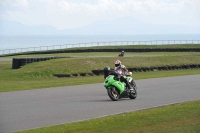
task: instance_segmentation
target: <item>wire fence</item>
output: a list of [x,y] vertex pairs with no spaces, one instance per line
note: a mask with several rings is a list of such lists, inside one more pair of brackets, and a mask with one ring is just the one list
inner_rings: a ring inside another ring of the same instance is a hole
[[200,44],[200,40],[154,40],[150,41],[118,41],[100,42],[94,42],[86,43],[68,44],[60,45],[44,46],[32,47],[22,48],[8,49],[0,50],[0,55],[12,54],[28,52],[44,51],[49,50],[57,50],[61,49],[76,48],[86,47],[103,46],[115,46],[132,45],[167,45],[184,44]]

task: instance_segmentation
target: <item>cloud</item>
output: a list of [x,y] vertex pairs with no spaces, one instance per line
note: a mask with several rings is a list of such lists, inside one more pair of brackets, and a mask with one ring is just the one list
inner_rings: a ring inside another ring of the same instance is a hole
[[19,7],[17,8],[27,7],[28,5],[28,4],[27,0],[1,0],[0,2],[0,6],[3,7]]
[[[82,3],[76,4],[78,3],[69,2],[65,0],[60,0],[57,5],[60,10],[66,13],[68,13],[73,12],[78,14],[81,13],[85,12],[90,13],[102,13],[102,11],[106,14],[109,12],[118,12],[125,13],[129,14],[134,12],[139,13],[150,13],[159,11],[164,12],[179,12],[182,10],[190,8],[190,9],[197,8],[200,2],[197,0],[180,0],[176,2],[171,2],[168,0],[164,1],[156,0],[147,0],[143,1],[135,0],[130,0],[122,2],[117,2],[113,0],[99,0],[96,4]],[[190,7],[187,6],[190,5]]]
[[172,24],[174,23],[179,24],[183,24],[200,25],[200,8],[200,0],[138,0],[102,0],[97,0],[92,3],[87,2],[83,0],[80,2],[75,2],[72,0],[10,0],[0,0],[0,17],[5,19],[16,20],[16,21],[28,24],[48,24],[53,25],[59,29],[79,27],[90,23],[93,21],[101,19],[113,19],[125,16],[131,16],[141,20],[148,21],[153,23],[168,24]]

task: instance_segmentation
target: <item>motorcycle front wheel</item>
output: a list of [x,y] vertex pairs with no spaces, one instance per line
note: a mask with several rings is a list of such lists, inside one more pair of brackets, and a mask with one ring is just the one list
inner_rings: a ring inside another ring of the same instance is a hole
[[129,97],[131,99],[135,99],[137,96],[137,87],[135,83],[134,84],[133,86],[132,84],[133,90],[133,92],[130,92]]
[[108,96],[109,96],[111,100],[115,101],[119,100],[120,94],[118,89],[114,87],[113,87],[109,89],[107,89]]

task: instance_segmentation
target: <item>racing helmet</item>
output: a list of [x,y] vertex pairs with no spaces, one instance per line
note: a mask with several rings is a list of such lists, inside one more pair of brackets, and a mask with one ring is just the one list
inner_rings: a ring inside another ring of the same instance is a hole
[[106,66],[106,68],[105,66],[103,70],[104,74],[104,80],[109,74],[110,69],[111,70],[109,66]]
[[111,67],[107,66],[106,67],[105,66],[103,70],[104,74],[108,74],[110,70],[110,68]]
[[120,60],[116,60],[115,62],[115,66],[116,68],[120,68],[121,66],[121,61]]
[[132,76],[132,72],[128,72],[128,74],[126,74]]

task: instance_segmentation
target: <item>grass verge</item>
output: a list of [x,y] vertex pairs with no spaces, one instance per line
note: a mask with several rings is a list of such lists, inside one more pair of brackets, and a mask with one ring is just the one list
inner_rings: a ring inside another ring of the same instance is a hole
[[[0,92],[6,92],[22,90],[27,90],[43,88],[62,86],[78,85],[82,84],[103,83],[103,76],[80,77],[60,78],[53,77],[53,74],[74,74],[83,72],[87,73],[91,73],[91,70],[103,69],[105,66],[109,66],[112,68],[114,65],[115,60],[120,59],[127,68],[136,67],[156,66],[169,65],[193,64],[200,63],[200,53],[196,52],[180,52],[182,53],[175,52],[169,53],[167,52],[153,53],[127,53],[128,57],[121,57],[123,58],[116,57],[116,53],[106,53],[102,55],[101,53],[90,53],[84,54],[85,58],[66,58],[50,60],[42,62],[37,62],[26,65],[19,69],[12,69],[12,61],[0,61]],[[133,77],[136,79],[153,78],[174,76],[189,75],[196,74],[200,74],[200,69],[190,69],[188,70],[165,71],[134,73]],[[72,53],[73,56],[80,56],[80,53]]]
[[188,132],[195,133],[200,133],[200,100],[198,101],[194,101],[177,104],[166,106],[145,110],[137,111],[126,113],[110,116],[99,118],[84,121],[65,124],[37,129],[22,131],[17,133],[51,133],[190,133]]
[[[8,56],[5,58],[29,58],[46,57],[56,57],[60,56],[62,57],[66,56],[75,57],[80,57],[85,58],[92,57],[96,58],[97,57],[117,57],[119,53],[120,52],[82,52],[80,53],[62,53],[46,54],[40,54],[26,55],[22,55]],[[198,52],[125,52],[125,57],[138,57],[138,56],[142,57],[165,56],[189,56],[200,55],[200,53]]]
[[[20,78],[18,79],[6,79],[0,80],[0,84],[1,84],[0,88],[0,92],[7,92],[23,90],[28,90],[45,88],[63,86],[68,86],[85,84],[102,83],[104,82],[103,75],[99,76],[95,76],[81,77],[63,78],[49,77],[44,78],[44,77],[37,78],[39,77],[32,78],[34,77],[29,77],[21,79]],[[142,72],[133,73],[133,78],[136,80],[140,79],[155,78],[165,77],[178,76],[189,75],[200,74],[200,70],[198,69],[188,69],[186,70],[180,70],[162,71]]]

